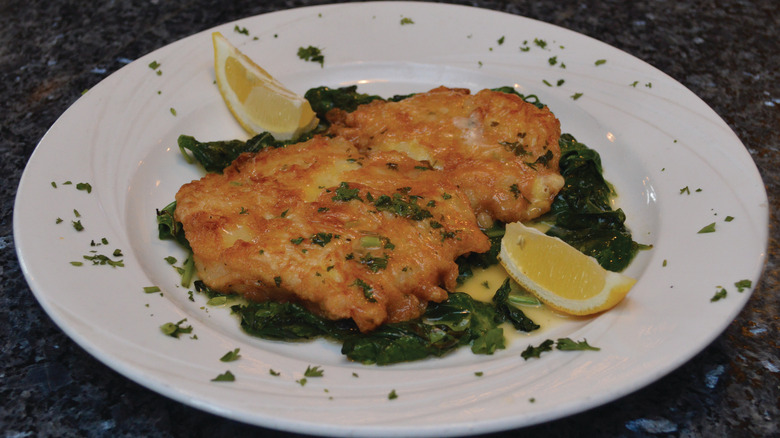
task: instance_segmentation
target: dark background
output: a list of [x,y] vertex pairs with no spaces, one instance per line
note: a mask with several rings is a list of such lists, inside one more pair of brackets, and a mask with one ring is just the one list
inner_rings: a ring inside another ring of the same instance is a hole
[[[152,436],[261,436],[282,434],[219,418],[162,397],[122,377],[84,352],[55,326],[34,299],[19,269],[12,234],[12,208],[17,185],[29,156],[49,126],[88,89],[131,60],[181,38],[225,22],[270,11],[329,2],[310,1],[122,0],[99,2],[71,0],[0,0],[0,176],[0,382],[0,432],[5,437],[72,436]],[[643,59],[691,89],[718,113],[737,134],[757,164],[769,192],[771,222],[768,265],[747,306],[720,337],[688,363],[656,383],[609,404],[562,420],[505,433],[500,436],[535,437],[595,436],[626,437],[665,436],[704,437],[780,436],[780,349],[778,342],[778,177],[780,138],[780,2],[776,0],[626,1],[517,1],[457,2],[526,16],[586,34]]]

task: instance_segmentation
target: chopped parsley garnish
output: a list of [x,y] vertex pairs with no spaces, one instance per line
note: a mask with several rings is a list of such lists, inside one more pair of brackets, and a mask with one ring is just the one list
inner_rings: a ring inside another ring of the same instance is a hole
[[92,189],[92,186],[88,183],[77,183],[76,185],[76,189],[82,191],[86,191],[87,193],[91,193]]
[[236,25],[234,26],[234,31],[237,33],[245,35],[249,35],[249,32],[247,28],[243,27],[243,28]]
[[388,262],[388,256],[389,255],[385,254],[381,257],[376,257],[369,253],[364,256],[360,258],[359,262],[364,265],[370,270],[375,273],[382,269],[386,269]]
[[518,184],[513,184],[511,185],[510,186],[510,191],[514,196],[515,200],[516,199],[520,196],[521,193]]
[[552,151],[548,149],[546,153],[540,156],[533,162],[526,162],[524,163],[536,171],[536,165],[541,164],[549,168],[549,163],[554,157]]
[[324,66],[324,56],[321,49],[310,45],[307,48],[301,47],[298,49],[297,56],[301,59],[307,61],[318,63],[322,66]]
[[280,287],[282,283],[282,278],[280,276],[276,276],[275,278],[274,276],[274,282],[276,286],[276,287]]
[[547,47],[547,43],[546,41],[541,39],[535,38],[534,40],[534,44],[539,47],[543,49],[544,49]]
[[526,360],[533,358],[539,358],[543,352],[553,351],[553,346],[559,350],[564,351],[582,351],[586,350],[595,351],[599,351],[599,348],[589,345],[586,340],[577,342],[572,340],[569,338],[559,338],[555,342],[549,338],[536,347],[529,345],[527,349],[521,353],[521,357]]
[[294,239],[290,239],[290,242],[296,245],[300,245],[304,240],[304,237],[299,237]]
[[581,96],[582,98],[583,93],[579,92],[578,92],[570,96],[573,100],[578,100]]
[[240,349],[241,348],[236,348],[233,350],[228,352],[222,356],[219,360],[223,362],[231,362],[236,360],[240,358],[241,357],[239,353]]
[[231,382],[235,381],[235,377],[228,369],[226,372],[218,375],[218,376],[211,380],[211,381],[216,382]]
[[331,199],[334,201],[338,201],[347,202],[356,199],[362,202],[362,200],[359,196],[359,189],[355,188],[350,188],[348,182],[341,182],[338,188],[336,189],[335,194]]
[[505,41],[505,36],[501,36],[497,41],[498,45],[503,45],[503,44]]
[[548,64],[552,66],[556,65],[558,61],[557,60],[557,56],[553,56],[548,59]]
[[[124,267],[123,260],[113,260],[107,256],[95,253],[94,251],[90,251],[94,255],[85,255],[82,257],[86,260],[91,261],[93,265],[108,265],[114,267]],[[114,257],[121,257],[121,251],[118,256],[114,254]]]
[[751,280],[745,279],[739,281],[734,283],[735,287],[737,287],[738,291],[738,292],[742,292],[747,289],[749,289],[753,286]]
[[697,232],[699,234],[708,233],[712,233],[716,231],[715,225],[716,226],[715,222],[712,223],[704,227]]
[[311,236],[310,239],[313,244],[323,247],[331,241],[333,237],[334,237],[332,233],[320,232]]
[[596,60],[594,64],[597,66],[599,66],[605,64],[607,62],[606,59],[598,59],[600,60]]
[[80,220],[76,220],[78,221],[72,221],[73,228],[77,231],[83,231],[84,229],[83,225],[82,225]]
[[[524,145],[518,141],[510,142],[503,141],[498,143],[508,151],[512,153],[516,156],[521,156],[530,155],[531,153],[526,150]],[[523,133],[523,138],[525,135]]]
[[62,223],[64,220],[58,217],[57,219],[56,217],[55,223],[58,224]]
[[155,70],[157,70],[160,66],[160,62],[159,64],[156,60],[154,61],[153,61],[148,65],[150,69]]
[[407,17],[402,17],[400,21],[400,24],[403,25],[414,24],[414,22],[411,18]]
[[405,195],[400,193],[395,193],[391,196],[387,195],[381,195],[374,201],[374,205],[378,211],[386,211],[405,218],[419,221],[433,216],[430,211],[421,207],[417,204],[418,196]]
[[453,197],[451,196],[453,195],[451,195],[447,193],[444,193],[440,196],[442,196],[442,199],[447,200]]
[[573,351],[584,350],[599,351],[601,348],[594,347],[589,345],[585,339],[581,341],[577,342],[572,340],[568,338],[558,338],[556,345],[556,349],[564,351]]
[[160,292],[161,290],[159,287],[155,286],[146,286],[148,287],[143,287],[143,291],[148,294],[153,293]]
[[160,330],[166,335],[171,337],[178,338],[180,334],[190,334],[193,330],[192,326],[188,326],[184,327],[182,325],[187,319],[185,318],[174,324],[170,322],[164,324],[160,326]]
[[448,231],[444,230],[446,231],[441,231],[442,242],[443,241],[447,240],[445,239],[455,238],[456,234],[457,234],[456,231]]
[[690,195],[690,190],[688,186],[683,187],[685,188],[680,189],[680,194],[686,194]]
[[172,115],[175,116],[177,115],[177,113],[175,109],[176,108],[170,107],[169,110]]
[[352,285],[357,286],[362,289],[365,298],[370,302],[377,302],[373,295],[373,290],[371,286],[361,279],[356,279]]
[[323,377],[324,373],[320,366],[307,366],[307,368],[303,375],[306,377]]
[[552,351],[554,342],[553,340],[548,339],[543,342],[539,346],[535,347],[530,345],[521,353],[521,357],[526,360],[533,358],[539,358],[543,352]]
[[398,397],[397,393],[395,389],[393,389],[388,395],[388,399],[391,400],[397,399]]
[[269,374],[273,376],[280,376],[281,373],[276,371],[272,369],[269,369]]
[[730,222],[734,220],[734,217],[732,216],[728,216],[723,220],[726,222]]
[[727,292],[725,288],[720,288],[713,296],[710,300],[711,302],[715,302],[720,300],[726,298],[727,294]]
[[176,263],[177,261],[177,259],[176,258],[172,256],[168,256],[167,258],[166,256],[164,260],[169,264],[172,265]]

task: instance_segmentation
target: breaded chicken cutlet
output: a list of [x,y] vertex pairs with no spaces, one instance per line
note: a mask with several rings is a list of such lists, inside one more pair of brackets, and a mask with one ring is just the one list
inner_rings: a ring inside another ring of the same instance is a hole
[[182,224],[193,252],[198,275],[205,284],[217,291],[237,293],[256,301],[272,300],[300,302],[314,312],[330,319],[352,318],[362,332],[369,331],[384,323],[413,319],[421,315],[430,301],[439,302],[447,298],[447,289],[454,290],[458,273],[455,259],[464,253],[488,251],[490,245],[487,238],[480,230],[466,195],[449,181],[450,175],[436,171],[400,152],[389,150],[363,155],[348,141],[340,138],[316,137],[308,142],[242,155],[220,174],[211,174],[183,186],[176,195],[175,219]]
[[489,227],[494,219],[506,222],[524,221],[535,218],[548,211],[554,198],[565,183],[558,168],[560,127],[559,121],[547,107],[540,109],[516,95],[484,89],[471,96],[469,90],[439,87],[428,92],[414,95],[398,102],[374,101],[348,113],[341,110],[331,110],[328,115],[331,126],[328,134],[341,136],[354,143],[362,153],[375,154],[390,150],[401,151],[446,173],[448,179],[460,187],[468,197],[482,227]]

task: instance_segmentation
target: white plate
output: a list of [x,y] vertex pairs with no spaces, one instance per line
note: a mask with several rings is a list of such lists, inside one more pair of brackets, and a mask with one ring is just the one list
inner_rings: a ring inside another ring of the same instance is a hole
[[[572,321],[516,342],[493,356],[472,355],[466,348],[447,357],[387,367],[365,366],[345,361],[337,346],[324,341],[296,344],[263,341],[243,334],[228,310],[206,307],[200,295],[192,302],[163,257],[184,255],[173,243],[157,240],[154,211],[170,202],[180,185],[200,176],[198,168],[185,164],[175,144],[178,134],[188,134],[204,140],[246,138],[223,104],[213,80],[211,32],[201,32],[142,57],[101,82],[66,111],[39,143],[22,177],[14,211],[15,243],[26,278],[41,305],[65,332],[97,358],[129,378],[173,399],[223,416],[271,428],[315,434],[358,435],[458,435],[515,428],[565,416],[608,402],[650,383],[687,361],[720,334],[745,304],[751,292],[738,292],[732,283],[744,279],[757,280],[764,264],[768,223],[767,197],[757,170],[742,144],[724,122],[694,94],[656,69],[610,46],[561,28],[512,15],[460,6],[394,2],[335,5],[295,9],[245,19],[216,28],[293,90],[301,93],[313,86],[359,84],[359,90],[388,96],[446,85],[476,89],[512,84],[522,93],[538,95],[560,118],[563,129],[601,153],[607,177],[619,190],[618,205],[625,210],[636,240],[655,246],[639,255],[627,272],[640,279],[629,296],[618,308],[597,317]],[[529,345],[563,336],[590,341],[600,352],[552,352],[526,362],[518,354]],[[125,267],[70,265],[92,250],[106,255],[121,248]],[[198,339],[164,337],[157,327],[186,318]],[[298,59],[297,48],[312,45],[323,48],[325,67]],[[325,376],[297,383],[308,366],[321,366]],[[240,348],[242,359],[225,364],[218,359],[233,348]],[[234,383],[215,383],[210,380],[229,369],[237,378]],[[720,285],[729,291],[725,300],[709,301]],[[73,229],[74,209],[80,213],[84,232]],[[165,294],[144,294],[143,286],[160,286]],[[715,233],[699,234],[697,230],[715,221]],[[77,182],[90,182],[93,192],[75,190]],[[90,247],[105,236],[110,245]],[[148,64],[159,62],[159,76]],[[545,49],[533,42],[544,39]]]

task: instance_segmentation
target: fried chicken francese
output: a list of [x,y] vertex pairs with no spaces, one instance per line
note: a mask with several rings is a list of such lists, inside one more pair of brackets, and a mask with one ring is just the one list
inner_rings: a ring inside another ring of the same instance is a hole
[[451,182],[449,174],[431,169],[425,164],[395,150],[376,150],[366,157],[348,141],[340,138],[316,137],[308,142],[241,156],[221,174],[211,174],[183,186],[177,194],[176,220],[183,224],[201,281],[215,290],[240,294],[251,300],[294,301],[329,319],[353,319],[361,331],[369,331],[384,323],[408,320],[421,316],[429,301],[440,302],[447,298],[447,289],[454,290],[458,273],[455,259],[464,253],[488,251],[490,243],[478,226],[467,196]]
[[440,170],[466,194],[481,226],[489,227],[494,219],[506,222],[524,221],[535,218],[548,211],[554,198],[565,182],[558,168],[560,127],[559,121],[547,107],[540,109],[515,95],[485,89],[471,96],[469,90],[440,87],[396,102],[374,101],[348,113],[338,109],[328,112],[328,118],[332,123],[329,133],[343,137],[354,143],[360,151],[370,156],[392,150],[401,151]]

